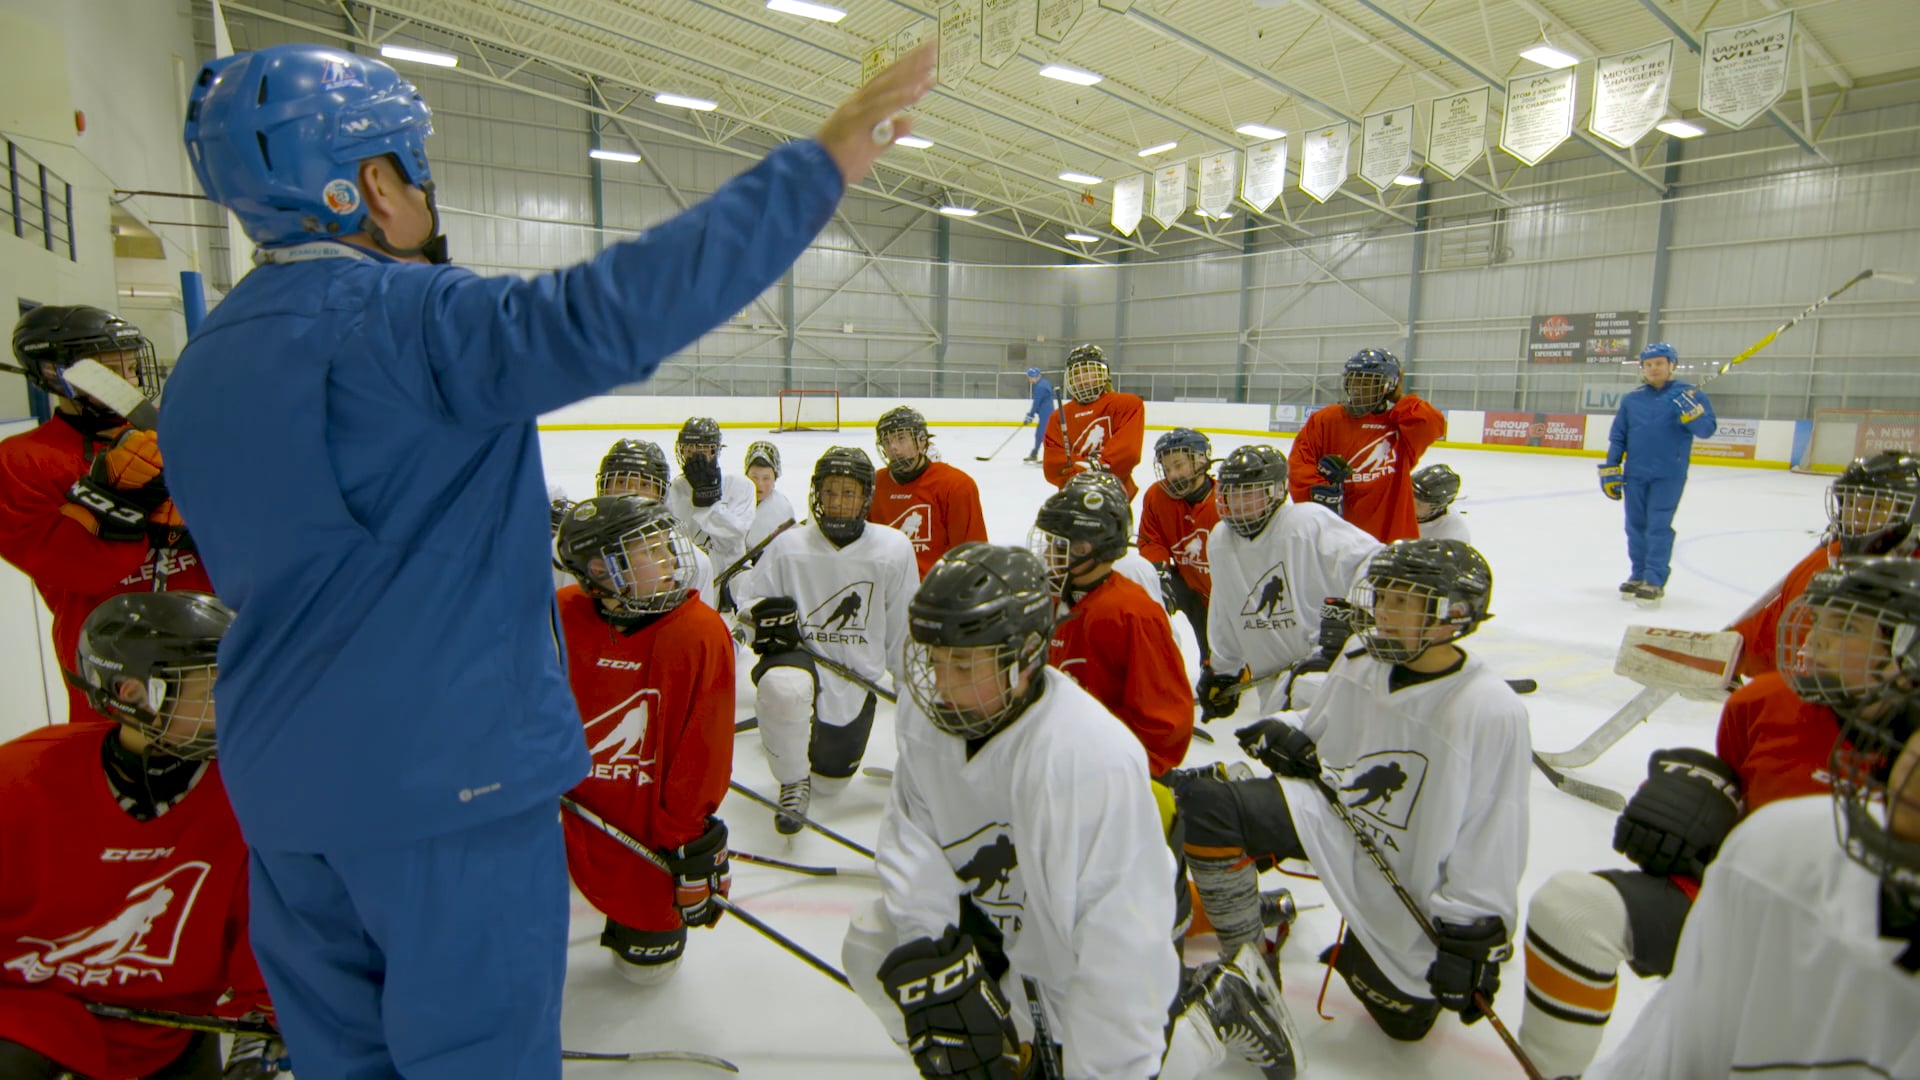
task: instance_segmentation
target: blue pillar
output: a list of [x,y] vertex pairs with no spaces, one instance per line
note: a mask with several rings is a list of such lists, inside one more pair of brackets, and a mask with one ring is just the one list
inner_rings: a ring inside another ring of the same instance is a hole
[[195,336],[207,312],[203,275],[199,272],[188,270],[180,273],[181,294],[186,331],[189,339]]

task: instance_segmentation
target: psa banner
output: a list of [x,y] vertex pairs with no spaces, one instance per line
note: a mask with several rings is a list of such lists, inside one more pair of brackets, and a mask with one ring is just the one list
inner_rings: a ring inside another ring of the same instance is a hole
[[1600,312],[1577,314],[1554,314],[1535,316],[1531,322],[1527,347],[1527,358],[1534,363],[1589,363],[1629,361],[1633,359],[1645,312]]
[[1482,444],[1528,446],[1570,449],[1584,449],[1587,418],[1584,414],[1556,414],[1517,412],[1486,412],[1483,421]]

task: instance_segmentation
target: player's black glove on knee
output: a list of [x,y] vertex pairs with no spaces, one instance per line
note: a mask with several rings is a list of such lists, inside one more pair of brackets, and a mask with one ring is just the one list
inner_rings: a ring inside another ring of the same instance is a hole
[[695,507],[710,507],[720,500],[722,492],[721,471],[716,460],[703,454],[689,455],[682,468],[691,490],[691,501]]
[[1468,923],[1450,923],[1436,918],[1433,922],[1439,938],[1439,951],[1427,974],[1429,988],[1442,1007],[1460,1014],[1464,1024],[1474,1023],[1485,1015],[1472,998],[1478,992],[1490,1004],[1499,986],[1499,964],[1511,956],[1512,950],[1503,918],[1484,915]]
[[1278,776],[1302,779],[1317,779],[1321,774],[1321,765],[1314,740],[1302,730],[1282,720],[1269,717],[1237,730],[1235,736],[1245,752],[1263,763]]
[[1616,821],[1613,846],[1648,874],[1659,875],[1677,873],[1701,875],[1741,815],[1740,779],[1732,768],[1714,755],[1696,748],[1657,750],[1650,756],[1648,780],[1634,794]]
[[910,1051],[922,1077],[958,1077],[967,1080],[1015,1080],[1019,1076],[1020,1048],[1007,1001],[987,972],[969,936],[950,926],[938,942],[922,937],[894,949],[881,964],[878,975],[890,998],[903,1013]]
[[796,602],[790,597],[770,597],[759,600],[747,614],[754,629],[752,647],[757,654],[764,656],[774,652],[799,651],[804,649],[800,633],[799,616]]
[[1214,673],[1210,668],[1203,668],[1195,690],[1196,700],[1201,709],[1201,720],[1207,721],[1232,715],[1237,710],[1241,693],[1241,681],[1237,673],[1229,674]]
[[728,832],[724,822],[716,817],[709,817],[707,830],[696,840],[664,854],[675,881],[675,904],[685,924],[690,927],[710,927],[720,919],[723,910],[712,900],[715,894],[725,898],[730,891],[730,864],[728,848]]

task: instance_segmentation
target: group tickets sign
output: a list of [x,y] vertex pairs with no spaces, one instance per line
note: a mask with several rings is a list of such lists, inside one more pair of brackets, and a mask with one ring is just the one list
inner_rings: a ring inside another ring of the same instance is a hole
[[1556,414],[1521,412],[1488,412],[1484,414],[1482,439],[1483,444],[1545,447],[1561,449],[1584,449],[1587,417],[1583,414]]
[[1645,312],[1601,312],[1535,316],[1531,322],[1527,346],[1527,358],[1533,363],[1583,363],[1620,362],[1633,359]]

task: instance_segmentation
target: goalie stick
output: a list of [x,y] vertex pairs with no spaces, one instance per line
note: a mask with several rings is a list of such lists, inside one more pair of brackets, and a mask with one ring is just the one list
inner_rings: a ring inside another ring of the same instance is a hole
[[[157,430],[157,409],[141,390],[95,360],[89,358],[77,361],[60,373],[70,387],[98,401],[125,419],[137,430]],[[26,376],[28,372],[18,366],[0,363],[0,370]]]

